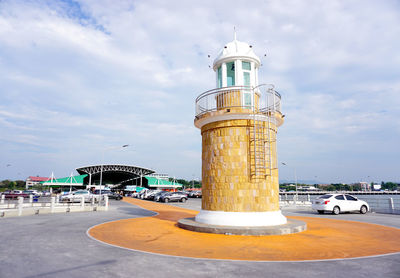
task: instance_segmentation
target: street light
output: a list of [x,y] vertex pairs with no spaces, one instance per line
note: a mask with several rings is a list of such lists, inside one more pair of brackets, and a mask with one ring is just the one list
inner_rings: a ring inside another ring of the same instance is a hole
[[104,160],[104,154],[106,150],[116,149],[121,148],[125,148],[129,146],[128,144],[124,144],[126,145],[111,147],[107,148],[102,151],[102,161],[100,175],[100,184],[99,199],[99,203],[100,203],[102,196],[102,176]]
[[[297,206],[298,196],[297,181],[297,176],[296,167],[291,166],[294,168],[295,183],[296,199],[296,203],[295,203]],[[286,164],[286,163],[282,162],[282,165],[290,167]]]

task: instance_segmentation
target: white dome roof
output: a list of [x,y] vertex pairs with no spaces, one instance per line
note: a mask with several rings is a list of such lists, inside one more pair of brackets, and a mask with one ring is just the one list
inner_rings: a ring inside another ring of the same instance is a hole
[[260,65],[260,60],[256,54],[254,52],[251,46],[247,43],[238,41],[236,39],[224,46],[224,47],[220,52],[214,61],[213,65],[213,69],[216,70],[219,66],[221,63],[231,61],[238,59],[241,59],[250,60],[256,63],[256,66],[259,67]]

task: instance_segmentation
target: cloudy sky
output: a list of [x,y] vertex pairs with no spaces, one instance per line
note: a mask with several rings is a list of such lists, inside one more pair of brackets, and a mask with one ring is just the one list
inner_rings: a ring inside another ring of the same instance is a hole
[[[229,1],[169,1],[105,1],[93,0],[71,1],[0,1],[0,179],[24,179],[30,175],[48,176],[53,172],[58,177],[67,176],[78,167],[105,162],[143,166],[177,177],[199,179],[201,174],[201,134],[193,125],[195,98],[204,91],[214,88],[214,74],[209,65],[225,43],[233,40],[233,27],[236,26],[238,39],[252,44],[256,53],[262,58],[261,83],[273,83],[282,96],[282,107],[286,121],[278,132],[278,150],[281,180],[293,180],[295,168],[299,180],[316,180],[321,182],[400,181],[400,1]],[[112,148],[129,143],[129,148]]]

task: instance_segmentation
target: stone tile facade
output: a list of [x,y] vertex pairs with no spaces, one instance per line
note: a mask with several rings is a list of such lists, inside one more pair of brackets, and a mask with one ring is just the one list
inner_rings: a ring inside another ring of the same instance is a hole
[[[271,158],[266,158],[267,163],[274,162],[270,171],[268,165],[264,175],[255,176],[252,168],[254,167],[254,160],[253,156],[254,152],[253,139],[254,124],[253,120],[241,119],[236,120],[229,120],[214,122],[204,125],[201,130],[202,138],[202,210],[237,212],[254,212],[279,211],[279,189],[278,170],[276,166],[276,126],[270,123],[269,128],[269,133],[271,144]],[[264,121],[264,128],[267,130],[269,124]],[[266,132],[264,136],[266,137],[268,133]]]

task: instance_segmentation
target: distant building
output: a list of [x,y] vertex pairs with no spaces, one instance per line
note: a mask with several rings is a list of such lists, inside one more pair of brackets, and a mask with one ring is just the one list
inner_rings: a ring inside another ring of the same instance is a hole
[[74,176],[71,173],[71,176],[62,178],[56,179],[54,177],[51,179],[47,179],[46,181],[42,182],[43,185],[53,189],[58,188],[62,191],[70,191],[78,189],[86,189],[87,185],[84,184],[84,179],[88,176],[87,174]]
[[373,184],[372,186],[373,190],[377,191],[381,190],[382,187],[381,184]]
[[161,174],[155,173],[153,174],[147,175],[147,177],[153,177],[158,179],[169,180],[169,175],[167,174]]
[[168,175],[161,175],[160,177],[155,174],[151,175],[149,175],[144,177],[144,181],[143,185],[151,189],[172,189],[181,188],[183,185],[174,181],[169,181],[169,179]]
[[310,185],[311,186],[300,186],[299,185],[298,190],[305,191],[318,191],[319,189],[314,186]]
[[49,177],[30,176],[26,179],[26,189],[30,188],[36,185],[39,185],[41,181],[42,182],[50,180],[49,179]]
[[182,187],[182,184],[178,183],[174,181],[169,181],[169,176],[164,174],[150,174],[152,175],[145,176],[142,182],[142,186],[134,185],[126,185],[124,190],[127,191],[139,192],[144,189],[174,190]]
[[360,182],[361,190],[362,191],[370,191],[371,189],[371,187],[369,183],[367,182]]

